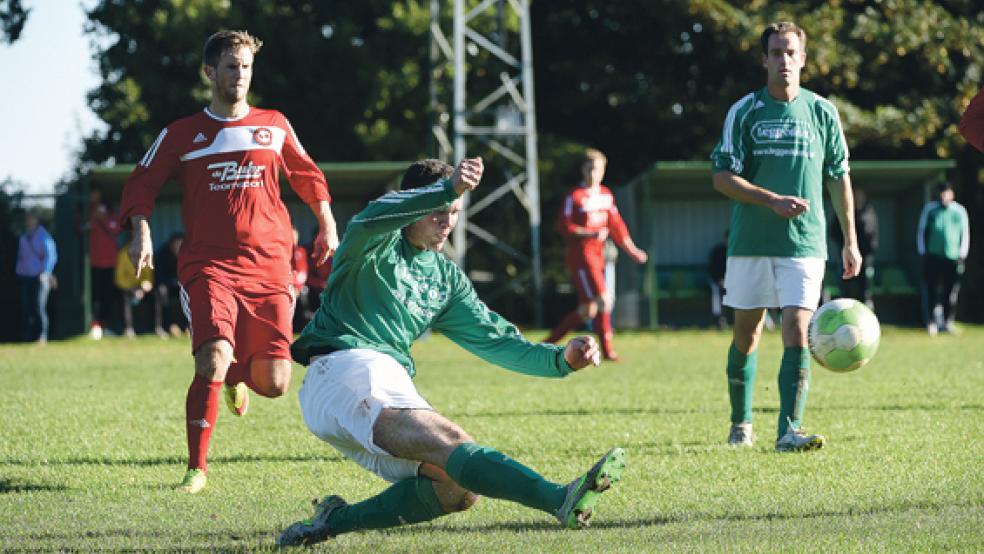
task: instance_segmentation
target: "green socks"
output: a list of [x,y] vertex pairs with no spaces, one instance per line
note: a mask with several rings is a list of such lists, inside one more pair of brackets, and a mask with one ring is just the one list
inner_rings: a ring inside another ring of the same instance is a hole
[[802,421],[808,392],[810,376],[810,355],[807,347],[789,347],[784,349],[778,377],[778,382],[780,401],[780,407],[777,431],[777,437],[781,438],[785,433],[791,419],[793,428],[799,429]]
[[449,476],[463,487],[479,495],[512,501],[553,514],[560,508],[566,498],[566,487],[547,481],[536,472],[492,448],[471,443],[461,445],[453,451],[448,460],[446,470]]
[[403,480],[394,484],[379,494],[356,504],[338,508],[331,512],[328,521],[332,534],[340,534],[358,530],[379,529],[423,522],[445,515],[433,488],[432,481],[426,478],[418,477]]
[[757,350],[746,355],[739,351],[732,342],[728,352],[727,370],[729,398],[731,406],[731,423],[752,422],[752,402],[757,363]]

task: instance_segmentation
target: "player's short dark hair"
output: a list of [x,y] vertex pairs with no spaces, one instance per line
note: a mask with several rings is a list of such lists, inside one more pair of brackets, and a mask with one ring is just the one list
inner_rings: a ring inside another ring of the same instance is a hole
[[400,190],[408,190],[430,185],[439,180],[451,177],[454,172],[454,167],[440,160],[434,159],[425,159],[414,162],[408,167],[403,176],[400,185]]
[[768,55],[768,43],[771,36],[775,34],[793,33],[797,35],[800,40],[800,46],[805,50],[807,37],[805,31],[794,23],[789,21],[773,22],[764,29],[760,37],[760,43],[764,54]]
[[210,36],[206,41],[203,50],[203,64],[212,67],[216,67],[220,58],[225,51],[245,46],[255,55],[259,51],[263,44],[261,40],[251,35],[246,31],[221,30]]
[[955,191],[951,183],[946,181],[939,183],[936,187],[936,194],[940,194],[946,191]]

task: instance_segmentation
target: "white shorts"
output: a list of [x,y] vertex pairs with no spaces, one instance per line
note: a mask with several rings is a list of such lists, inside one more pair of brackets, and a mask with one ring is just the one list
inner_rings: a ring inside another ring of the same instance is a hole
[[390,356],[369,349],[351,349],[334,352],[328,355],[314,358],[309,367],[299,394],[300,405],[305,423],[311,432],[366,469],[391,482],[395,482],[416,476],[421,462],[394,457],[373,442],[373,425],[383,408],[402,408],[433,409],[418,393],[405,368]]
[[735,309],[774,308],[799,307],[814,310],[819,306],[825,269],[825,260],[817,258],[754,257],[728,257],[726,267],[724,304]]

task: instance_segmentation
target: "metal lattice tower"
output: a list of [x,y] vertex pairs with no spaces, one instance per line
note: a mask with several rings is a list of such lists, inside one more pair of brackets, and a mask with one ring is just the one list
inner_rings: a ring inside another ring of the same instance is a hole
[[[453,236],[453,256],[460,267],[465,268],[468,234],[499,249],[529,268],[528,276],[532,280],[535,324],[542,327],[542,271],[540,255],[541,216],[540,211],[536,124],[534,98],[529,0],[449,0],[453,5],[451,42],[442,27],[448,18],[442,16],[442,0],[431,0],[431,105],[436,121],[433,127],[436,151],[441,159],[458,161],[477,152],[492,152],[495,160],[487,158],[482,190],[493,189],[473,203],[466,193],[463,209]],[[512,193],[528,214],[530,248],[511,246],[490,231],[474,224],[471,217],[488,208]],[[450,111],[442,99],[448,88],[442,84],[453,80]],[[490,171],[490,166],[501,167],[502,171]],[[520,272],[517,279],[527,276]]]

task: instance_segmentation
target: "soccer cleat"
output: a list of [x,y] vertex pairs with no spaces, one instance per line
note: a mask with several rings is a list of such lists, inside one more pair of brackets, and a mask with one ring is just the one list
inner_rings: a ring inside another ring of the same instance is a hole
[[930,322],[932,323],[928,323],[926,328],[929,336],[936,336],[938,333],[938,326],[936,323]]
[[827,440],[820,434],[806,434],[801,428],[797,429],[789,425],[785,434],[776,441],[775,449],[779,452],[803,452],[822,448]]
[[247,385],[243,382],[231,386],[227,384],[224,387],[224,394],[227,406],[232,413],[239,417],[245,416],[248,410],[249,402],[249,394]]
[[204,489],[207,483],[207,477],[205,471],[199,468],[188,469],[181,483],[176,488],[177,491],[190,494],[195,494]]
[[558,520],[563,527],[570,529],[576,529],[588,526],[594,510],[594,506],[602,492],[608,489],[614,483],[620,480],[621,474],[625,467],[625,451],[621,448],[613,448],[604,455],[587,473],[572,481],[567,487],[567,495],[562,505],[555,514]]
[[606,354],[602,356],[605,361],[614,362],[618,362],[620,361],[620,357],[617,352],[611,351]]
[[277,546],[290,546],[309,545],[324,541],[334,536],[328,525],[328,519],[331,513],[338,508],[348,506],[347,502],[337,495],[333,495],[316,504],[314,515],[310,518],[294,523],[284,530],[277,541]]
[[751,422],[732,423],[728,439],[729,446],[742,447],[749,447],[753,445],[754,439]]

